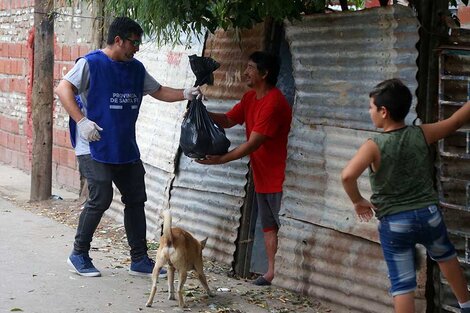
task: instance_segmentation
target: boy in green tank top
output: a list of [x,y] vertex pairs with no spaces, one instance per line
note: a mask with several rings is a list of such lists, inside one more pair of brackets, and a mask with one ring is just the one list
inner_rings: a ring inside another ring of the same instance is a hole
[[[375,214],[379,220],[379,230],[381,246],[388,269],[391,285],[390,292],[393,297],[395,312],[402,313],[415,313],[414,300],[414,291],[416,287],[416,271],[414,257],[416,243],[422,244],[426,249],[429,256],[438,263],[441,271],[449,283],[459,303],[462,313],[470,313],[470,298],[465,277],[460,267],[454,247],[449,240],[443,218],[438,206],[438,196],[434,183],[433,159],[429,145],[449,135],[470,121],[470,101],[465,104],[449,118],[435,123],[418,126],[406,126],[404,120],[411,106],[412,96],[408,88],[398,79],[391,79],[382,82],[376,86],[370,94],[369,114],[374,125],[384,131],[366,141],[342,171],[342,181],[344,189],[353,203],[356,213],[361,221],[369,221]],[[368,168],[372,192],[370,201],[363,198],[358,188],[357,179]]]

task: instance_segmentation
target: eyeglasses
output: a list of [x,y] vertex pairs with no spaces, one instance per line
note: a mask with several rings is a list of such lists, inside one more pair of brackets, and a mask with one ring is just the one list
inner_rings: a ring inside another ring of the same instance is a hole
[[124,39],[130,41],[133,46],[136,47],[140,46],[142,42],[141,40],[137,40],[128,38]]

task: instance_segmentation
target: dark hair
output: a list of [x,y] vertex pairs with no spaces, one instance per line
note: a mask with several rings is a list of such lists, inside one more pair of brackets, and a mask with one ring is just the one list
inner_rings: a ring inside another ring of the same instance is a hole
[[117,36],[124,40],[128,38],[133,34],[140,36],[143,34],[143,30],[139,24],[133,20],[127,17],[116,17],[111,24],[108,31],[107,42],[108,45],[112,45],[114,42],[114,38]]
[[280,62],[279,57],[273,54],[266,52],[260,51],[256,51],[249,56],[249,59],[255,63],[256,63],[258,71],[263,75],[267,72],[266,82],[272,86],[276,85],[280,69]]
[[381,107],[385,107],[389,112],[392,120],[396,121],[400,121],[404,120],[410,109],[412,100],[412,95],[408,87],[399,79],[394,78],[383,81],[374,87],[374,89],[369,93],[369,97],[373,98],[374,102],[378,109]]

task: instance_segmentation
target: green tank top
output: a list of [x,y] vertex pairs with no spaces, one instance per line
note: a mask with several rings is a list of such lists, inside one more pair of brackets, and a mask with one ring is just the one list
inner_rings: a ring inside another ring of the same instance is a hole
[[375,173],[369,167],[369,175],[372,192],[371,201],[377,208],[376,216],[380,218],[385,215],[390,215],[405,211],[419,209],[434,204],[438,204],[438,195],[434,183],[434,178],[433,156],[420,127],[414,126],[408,126],[394,131],[381,133],[371,139],[378,145],[381,159],[379,170]]

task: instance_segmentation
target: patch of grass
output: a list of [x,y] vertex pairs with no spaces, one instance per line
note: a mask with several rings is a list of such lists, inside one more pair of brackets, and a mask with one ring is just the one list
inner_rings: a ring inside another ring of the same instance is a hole
[[159,243],[157,242],[147,242],[147,246],[149,250],[157,250],[159,246]]

